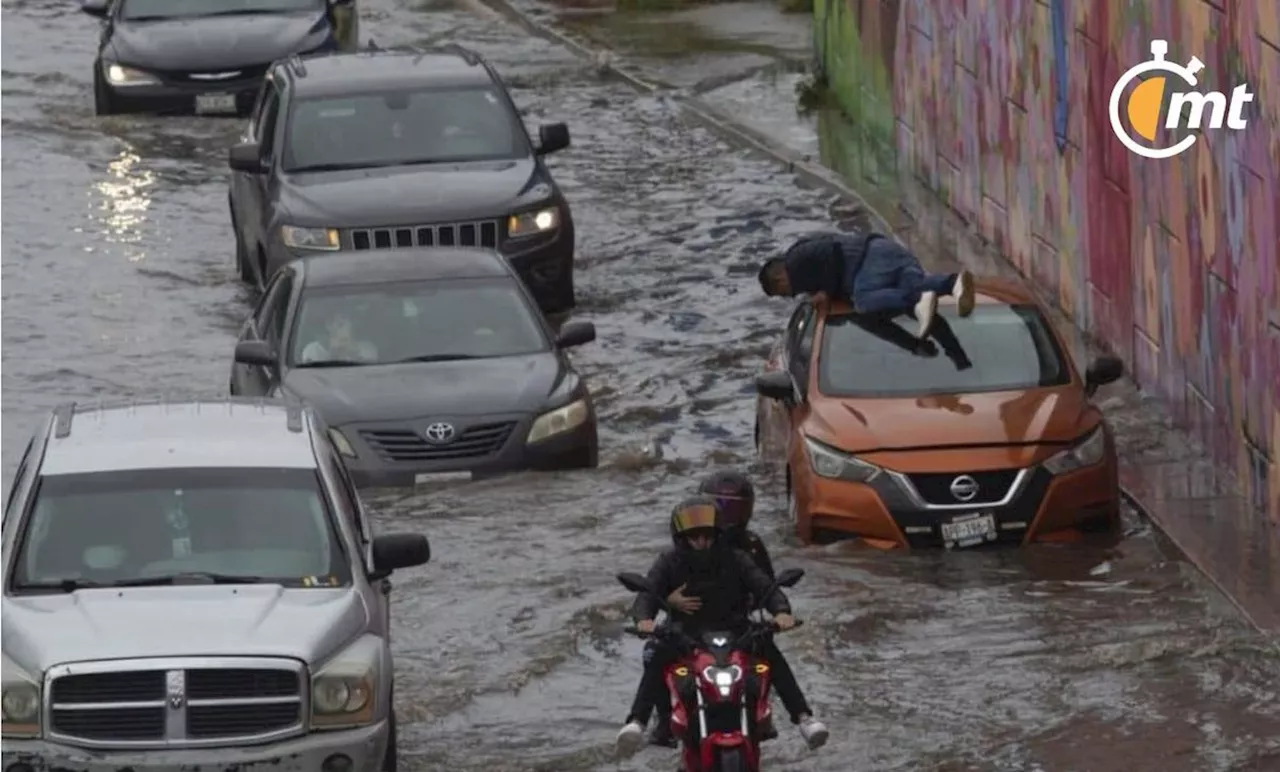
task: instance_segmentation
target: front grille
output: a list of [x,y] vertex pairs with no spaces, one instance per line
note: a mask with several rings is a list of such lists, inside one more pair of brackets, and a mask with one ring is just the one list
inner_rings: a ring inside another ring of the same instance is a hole
[[[259,79],[264,77],[270,64],[263,64],[236,68],[228,68],[194,72],[180,71],[163,71],[158,73],[162,79],[171,82],[180,82],[214,86],[221,83],[238,84],[251,79]],[[235,71],[237,74],[223,78],[210,78],[201,76],[211,76],[224,75]]]
[[426,462],[483,457],[498,452],[506,442],[515,426],[515,421],[475,425],[468,428],[447,444],[434,444],[427,442],[423,436],[411,430],[363,430],[359,432],[367,444],[387,460],[399,462]]
[[68,675],[52,675],[48,692],[51,735],[70,742],[105,747],[141,744],[162,744],[170,746],[219,744],[272,739],[303,731],[304,681],[301,665],[281,660],[253,660],[249,667],[242,661],[226,666],[200,666],[211,661],[205,658],[202,662],[165,660],[140,662],[138,669],[92,671],[96,667],[118,667],[117,663],[88,663],[66,667]]
[[352,247],[358,250],[421,247],[483,247],[496,248],[498,244],[499,224],[496,220],[484,221],[359,229],[352,229],[349,233]]
[[[927,503],[937,505],[967,505],[978,506],[995,503],[1003,500],[1019,475],[1020,469],[1006,469],[990,471],[966,473],[962,472],[952,473],[911,474],[907,476],[920,495]],[[951,485],[956,478],[965,475],[977,481],[978,493],[968,501],[963,501],[954,496],[951,491]]]

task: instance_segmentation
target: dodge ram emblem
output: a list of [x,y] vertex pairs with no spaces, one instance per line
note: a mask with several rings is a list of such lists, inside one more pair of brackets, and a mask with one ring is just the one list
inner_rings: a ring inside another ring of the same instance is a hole
[[185,672],[180,670],[168,672],[166,682],[167,699],[170,709],[177,710],[182,708],[185,703],[186,698],[185,691]]

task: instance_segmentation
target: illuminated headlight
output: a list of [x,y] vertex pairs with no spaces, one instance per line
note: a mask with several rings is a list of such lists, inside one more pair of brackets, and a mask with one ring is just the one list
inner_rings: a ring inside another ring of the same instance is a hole
[[542,233],[555,229],[559,224],[559,212],[557,208],[548,208],[523,213],[510,216],[508,220],[508,236],[513,237],[519,237]]
[[365,635],[320,669],[312,679],[311,696],[311,728],[323,730],[349,728],[372,724],[377,717],[377,690],[382,654],[382,641],[374,636]]
[[331,228],[306,228],[286,225],[281,227],[281,236],[285,245],[291,248],[314,250],[336,250],[340,248],[339,230]]
[[730,697],[733,685],[742,679],[742,671],[738,666],[734,665],[727,668],[707,667],[702,674],[703,678],[716,686],[719,693],[722,697]]
[[532,444],[575,429],[583,424],[588,418],[590,412],[585,399],[580,399],[562,407],[542,414],[534,421],[529,431],[526,443]]
[[329,428],[328,435],[332,443],[342,456],[354,458],[356,454],[353,448],[345,436],[337,428]]
[[118,86],[153,84],[159,83],[155,77],[143,71],[136,69],[115,64],[106,64],[104,68],[105,77],[110,84]]
[[811,461],[811,467],[818,476],[830,479],[837,479],[850,482],[868,483],[874,480],[882,471],[880,467],[861,460],[852,455],[836,449],[809,437],[805,437],[805,442]]
[[2,686],[0,686],[0,714],[2,718],[2,733],[4,738],[34,738],[40,735],[40,715],[41,701],[38,680],[27,673],[7,656],[3,656]]
[[1103,460],[1106,448],[1106,439],[1103,426],[1101,424],[1084,439],[1073,447],[1055,454],[1043,462],[1043,466],[1054,475],[1059,475],[1098,464]]

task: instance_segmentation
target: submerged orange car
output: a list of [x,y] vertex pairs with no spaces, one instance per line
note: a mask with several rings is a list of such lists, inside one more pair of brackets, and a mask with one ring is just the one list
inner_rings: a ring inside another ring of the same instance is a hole
[[924,343],[914,337],[915,320],[857,316],[847,304],[801,301],[757,380],[756,444],[764,458],[785,461],[788,504],[799,537],[806,542],[832,535],[854,536],[880,547],[965,547],[983,544],[1073,540],[1086,531],[1112,531],[1119,523],[1119,487],[1115,446],[1109,427],[1090,397],[1098,387],[1121,378],[1124,363],[1112,356],[1098,357],[1081,377],[1064,343],[1036,300],[1017,284],[999,279],[977,283],[976,305],[970,317],[959,317],[955,303],[940,303],[932,331]]

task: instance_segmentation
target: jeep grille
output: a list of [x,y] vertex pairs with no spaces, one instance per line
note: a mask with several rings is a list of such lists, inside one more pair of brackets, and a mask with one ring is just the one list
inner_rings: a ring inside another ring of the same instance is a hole
[[423,247],[481,247],[496,248],[498,244],[499,224],[497,220],[356,229],[348,231],[352,248],[357,250]]

